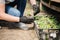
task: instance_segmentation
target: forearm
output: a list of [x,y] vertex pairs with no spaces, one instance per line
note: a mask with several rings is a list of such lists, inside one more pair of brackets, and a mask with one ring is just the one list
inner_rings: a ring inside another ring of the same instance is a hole
[[31,5],[36,5],[36,0],[30,0]]
[[0,4],[0,20],[3,20],[13,22],[19,22],[19,20],[20,22],[19,17],[12,16],[8,14],[5,13],[5,4]]
[[38,14],[40,11],[40,9],[36,2],[36,0],[30,0],[30,2],[32,6],[34,13],[34,15]]
[[19,22],[19,20],[20,22],[19,17],[12,16],[3,12],[0,12],[0,19],[3,20],[13,22]]

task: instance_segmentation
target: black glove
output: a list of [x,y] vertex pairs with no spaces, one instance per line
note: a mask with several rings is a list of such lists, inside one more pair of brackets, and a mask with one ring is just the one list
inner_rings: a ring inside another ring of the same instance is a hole
[[34,15],[38,14],[40,12],[40,8],[36,5],[34,5],[32,6],[34,11]]
[[29,24],[30,23],[34,22],[34,18],[28,18],[25,16],[24,16],[20,18],[20,22],[27,23]]

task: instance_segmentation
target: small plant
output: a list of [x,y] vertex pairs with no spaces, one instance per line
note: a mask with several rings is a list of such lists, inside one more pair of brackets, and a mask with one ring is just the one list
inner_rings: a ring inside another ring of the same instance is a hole
[[40,28],[41,29],[59,29],[60,28],[60,24],[57,24],[58,22],[54,16],[44,15],[40,15],[42,16],[37,16],[33,17],[35,18],[35,21]]

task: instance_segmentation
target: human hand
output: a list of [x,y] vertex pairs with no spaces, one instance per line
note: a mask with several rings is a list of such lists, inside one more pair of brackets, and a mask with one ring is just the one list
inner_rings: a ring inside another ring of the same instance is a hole
[[40,12],[40,8],[36,5],[33,5],[34,15],[38,14]]
[[20,22],[27,23],[29,24],[30,23],[34,22],[34,18],[29,18],[25,16],[24,16],[20,18]]

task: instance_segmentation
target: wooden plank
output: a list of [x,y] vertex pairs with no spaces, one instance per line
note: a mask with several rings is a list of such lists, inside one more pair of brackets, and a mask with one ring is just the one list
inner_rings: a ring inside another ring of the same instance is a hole
[[60,3],[60,0],[50,0],[52,1]]
[[41,3],[50,8],[56,11],[60,12],[60,8],[52,5],[50,5],[42,1],[41,2]]

